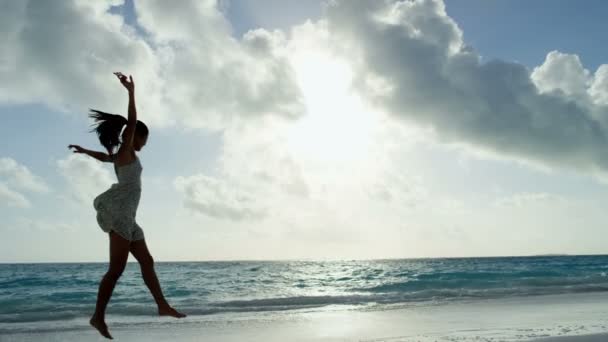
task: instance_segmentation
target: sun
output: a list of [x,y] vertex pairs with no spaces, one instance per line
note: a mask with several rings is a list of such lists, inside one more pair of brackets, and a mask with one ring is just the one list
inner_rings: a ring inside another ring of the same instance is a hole
[[328,52],[320,50],[310,50],[298,53],[290,58],[296,75],[296,80],[304,98],[306,109],[306,114],[294,123],[288,134],[289,149],[300,159],[329,163],[350,163],[363,160],[369,155],[376,115],[352,89],[353,71],[349,64],[332,56]]

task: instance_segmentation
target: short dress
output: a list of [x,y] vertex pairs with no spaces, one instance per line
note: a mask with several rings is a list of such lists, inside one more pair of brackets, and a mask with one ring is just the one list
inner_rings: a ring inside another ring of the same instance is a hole
[[104,232],[108,232],[113,231],[129,241],[144,240],[144,233],[142,229],[136,222],[136,214],[141,194],[141,174],[143,169],[137,155],[131,163],[125,165],[119,166],[114,165],[115,172],[119,183],[112,184],[110,188],[96,197],[93,202],[94,207],[97,212],[97,221],[99,225]]

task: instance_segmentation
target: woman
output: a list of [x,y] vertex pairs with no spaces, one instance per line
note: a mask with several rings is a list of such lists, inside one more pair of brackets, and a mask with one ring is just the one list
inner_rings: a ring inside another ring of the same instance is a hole
[[[74,153],[84,153],[103,162],[113,162],[118,181],[107,190],[94,199],[94,207],[97,212],[97,220],[102,230],[109,233],[110,247],[110,258],[109,269],[100,282],[95,312],[89,323],[107,338],[112,339],[105,322],[105,310],[117,281],[125,268],[129,253],[132,253],[139,263],[144,281],[156,301],[159,315],[166,315],[179,318],[187,316],[173,309],[165,299],[154,269],[154,261],[147,248],[143,231],[135,220],[136,212],[140,200],[142,167],[135,152],[140,151],[147,142],[148,134],[147,126],[137,119],[135,104],[133,79],[117,71],[116,75],[129,94],[128,119],[120,115],[110,114],[95,110],[89,115],[98,122],[95,130],[101,143],[107,149],[108,154],[85,149],[77,145],[69,145],[68,148],[75,148]],[[120,131],[125,124],[125,128],[119,141]],[[119,146],[117,153],[113,153],[116,146]]]

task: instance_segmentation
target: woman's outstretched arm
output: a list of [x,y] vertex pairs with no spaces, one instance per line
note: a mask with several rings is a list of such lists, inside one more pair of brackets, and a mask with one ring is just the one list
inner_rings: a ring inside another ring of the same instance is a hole
[[127,77],[123,74],[117,71],[115,74],[123,85],[128,91],[129,101],[128,108],[128,112],[127,125],[125,129],[124,135],[124,139],[119,149],[118,154],[122,151],[129,151],[132,147],[137,121],[137,116],[135,103],[134,88],[134,82],[132,76]]
[[69,147],[67,148],[74,148],[74,153],[83,153],[103,162],[110,162],[112,161],[109,155],[103,152],[94,151],[83,148],[78,145],[74,145],[72,144],[67,146]]

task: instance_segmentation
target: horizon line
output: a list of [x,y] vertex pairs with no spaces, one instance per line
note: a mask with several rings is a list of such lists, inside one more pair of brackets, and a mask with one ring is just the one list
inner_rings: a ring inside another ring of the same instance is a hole
[[[578,254],[556,253],[545,253],[543,254],[516,255],[480,256],[459,256],[437,257],[414,257],[374,258],[360,259],[346,258],[342,259],[338,258],[334,259],[331,258],[325,259],[288,258],[284,259],[217,259],[195,260],[155,260],[155,264],[162,263],[200,263],[223,262],[296,262],[300,261],[313,262],[328,262],[351,261],[376,261],[409,260],[447,259],[477,259],[500,258],[520,258],[543,257],[572,257],[595,256],[608,256],[608,254]],[[0,265],[25,264],[87,264],[106,263],[109,261],[20,261],[15,261],[11,262],[0,262]],[[129,260],[128,263],[137,263],[137,260]]]

